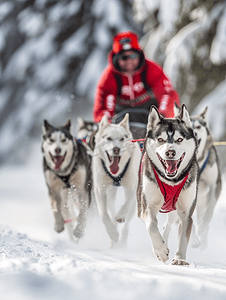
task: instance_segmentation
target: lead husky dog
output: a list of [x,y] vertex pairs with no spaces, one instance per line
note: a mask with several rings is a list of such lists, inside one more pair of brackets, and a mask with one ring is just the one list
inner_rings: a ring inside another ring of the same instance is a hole
[[189,264],[186,261],[186,253],[192,227],[192,215],[196,205],[198,172],[198,166],[195,153],[197,146],[197,141],[194,134],[189,116],[185,106],[183,104],[181,114],[179,118],[169,119],[162,117],[158,112],[157,108],[152,105],[148,119],[146,138],[140,167],[137,193],[138,211],[138,216],[144,220],[149,235],[151,239],[154,253],[160,261],[165,262],[168,260],[169,250],[163,235],[162,237],[157,226],[157,213],[162,212],[167,213],[176,210],[179,217],[178,248],[172,264],[179,265]]
[[43,129],[43,136],[42,147],[45,179],[49,191],[49,195],[55,220],[55,230],[59,233],[64,230],[65,223],[67,225],[69,234],[72,239],[77,242],[83,235],[85,230],[87,209],[88,209],[90,192],[90,172],[91,162],[89,157],[86,153],[84,146],[80,143],[76,142],[71,133],[70,134],[71,123],[70,119],[65,126],[59,127],[55,127],[49,124],[48,121],[44,120]]
[[199,182],[196,213],[197,219],[197,237],[194,229],[192,237],[194,247],[200,246],[201,251],[207,247],[207,237],[209,228],[209,224],[211,220],[215,206],[221,191],[221,176],[218,157],[215,147],[213,145],[213,137],[207,124],[206,118],[207,106],[204,111],[200,114],[196,116],[191,117],[192,126],[196,135],[198,142],[197,159],[200,169],[199,173],[200,177]]
[[[132,134],[129,128],[128,115],[127,113],[123,120],[118,124],[110,124],[106,116],[103,117],[99,125],[99,129],[95,136],[95,144],[94,155],[92,160],[93,180],[95,197],[101,219],[111,240],[111,245],[113,246],[119,242],[120,246],[124,246],[128,237],[129,223],[135,213],[136,199],[135,199],[137,183],[137,176],[140,158],[140,152],[138,144],[134,145],[129,141],[132,139]],[[124,189],[125,195],[125,202],[117,213],[115,211],[115,203],[117,187],[121,185]],[[120,240],[119,239],[119,233],[117,229],[117,223],[124,223]]]

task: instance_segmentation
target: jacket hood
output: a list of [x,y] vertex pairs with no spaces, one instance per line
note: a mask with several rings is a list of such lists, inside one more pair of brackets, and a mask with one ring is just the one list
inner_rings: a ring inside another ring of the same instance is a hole
[[141,48],[138,41],[138,35],[133,32],[129,31],[125,31],[127,32],[122,32],[117,34],[113,37],[113,41],[112,50],[114,54],[117,54],[123,51],[128,50],[136,50],[140,51],[141,49]]

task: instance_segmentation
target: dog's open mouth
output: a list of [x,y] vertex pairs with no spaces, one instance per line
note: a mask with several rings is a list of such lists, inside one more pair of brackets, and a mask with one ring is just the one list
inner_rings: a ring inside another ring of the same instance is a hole
[[160,161],[164,167],[165,169],[165,171],[168,177],[174,177],[177,173],[179,167],[184,158],[185,154],[184,152],[179,159],[175,160],[171,159],[169,160],[165,160],[161,158],[161,157],[157,152],[157,155]]
[[108,158],[111,164],[110,165],[110,170],[112,174],[116,174],[118,172],[119,168],[119,164],[121,157],[122,156],[110,156],[107,151],[106,151]]
[[55,156],[51,155],[51,152],[50,154],[51,158],[55,165],[54,170],[57,171],[60,169],[63,162],[66,156],[66,152],[67,153],[66,151],[64,156],[57,155]]

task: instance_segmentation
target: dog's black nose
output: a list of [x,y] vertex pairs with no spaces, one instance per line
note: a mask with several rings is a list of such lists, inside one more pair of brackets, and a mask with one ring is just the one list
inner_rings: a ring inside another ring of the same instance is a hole
[[120,152],[120,148],[118,147],[114,147],[113,149],[113,153],[116,155],[118,155]]
[[167,152],[166,150],[166,155],[168,158],[172,158],[175,157],[176,153],[176,151],[174,150],[168,150]]
[[56,154],[60,154],[61,150],[60,148],[56,148],[55,151]]

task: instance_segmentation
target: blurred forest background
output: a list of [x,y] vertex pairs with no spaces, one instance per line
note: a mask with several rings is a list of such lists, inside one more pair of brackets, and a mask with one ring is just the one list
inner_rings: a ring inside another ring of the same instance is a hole
[[33,145],[40,144],[43,119],[47,119],[55,125],[63,125],[69,117],[73,121],[73,133],[76,134],[76,117],[81,116],[87,120],[92,120],[92,111],[95,88],[99,77],[107,63],[107,56],[112,44],[112,36],[120,31],[129,30],[135,31],[140,37],[140,42],[147,57],[154,60],[160,64],[171,79],[181,98],[181,103],[185,103],[191,114],[201,113],[208,104],[208,119],[216,140],[226,140],[226,134],[226,1],[201,0],[43,0],[9,0],[0,2],[0,163],[17,164],[25,164]]

